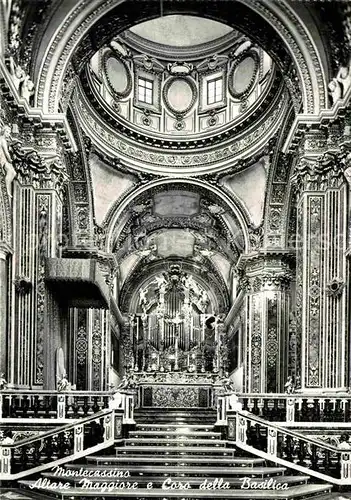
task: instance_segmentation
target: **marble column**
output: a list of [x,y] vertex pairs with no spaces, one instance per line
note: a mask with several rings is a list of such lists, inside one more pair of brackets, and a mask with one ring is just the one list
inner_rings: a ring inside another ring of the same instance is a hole
[[240,285],[245,291],[245,309],[246,313],[243,339],[244,392],[253,393],[282,392],[287,376],[287,347],[289,303],[290,298],[289,289],[291,275],[288,257],[256,253],[256,254],[242,257],[238,264],[241,271]]
[[343,389],[348,385],[347,376],[348,349],[348,330],[346,322],[346,273],[347,267],[346,256],[347,234],[347,184],[344,177],[343,168],[336,154],[326,153],[317,158],[313,157],[304,157],[296,164],[294,178],[297,194],[296,294],[296,333],[299,349],[301,384],[302,390]]

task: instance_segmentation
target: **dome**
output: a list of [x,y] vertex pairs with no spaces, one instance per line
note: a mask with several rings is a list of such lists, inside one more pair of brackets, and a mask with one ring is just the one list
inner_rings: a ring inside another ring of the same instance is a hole
[[[221,23],[191,16],[170,15],[142,23],[122,33],[94,54],[81,77],[81,84],[77,93],[77,106],[84,110],[85,115],[93,116],[94,120],[109,125],[109,133],[126,135],[137,141],[161,148],[167,143],[167,148],[178,149],[203,146],[202,142],[211,136],[211,144],[239,135],[261,121],[282,91],[281,77],[271,59],[262,49],[241,33]],[[171,38],[172,45],[166,45]]]

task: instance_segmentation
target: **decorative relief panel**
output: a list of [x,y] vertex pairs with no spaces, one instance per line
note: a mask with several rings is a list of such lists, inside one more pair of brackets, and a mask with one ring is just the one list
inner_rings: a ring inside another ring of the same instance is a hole
[[158,387],[153,390],[153,406],[158,407],[184,408],[197,407],[199,406],[199,388],[183,387],[166,387]]
[[48,255],[48,246],[50,243],[50,227],[49,223],[50,217],[50,195],[39,195],[37,199],[38,240],[38,257],[37,280],[37,324],[36,347],[36,359],[35,363],[36,369],[36,375],[35,380],[37,384],[43,384],[44,353],[44,338],[46,325],[45,320],[45,262]]
[[251,348],[251,386],[252,392],[261,392],[261,384],[262,376],[261,372],[262,360],[262,337],[261,316],[262,312],[261,307],[261,297],[254,295],[252,298],[252,329],[250,346]]
[[322,342],[323,334],[323,324],[321,306],[322,291],[321,288],[321,261],[322,253],[321,244],[323,212],[323,197],[319,196],[308,196],[308,203],[307,231],[308,239],[308,262],[306,262],[308,273],[308,308],[309,312],[308,321],[308,337],[305,341],[305,346],[308,362],[306,377],[308,387],[319,387],[321,384],[321,374],[320,370],[323,348]]

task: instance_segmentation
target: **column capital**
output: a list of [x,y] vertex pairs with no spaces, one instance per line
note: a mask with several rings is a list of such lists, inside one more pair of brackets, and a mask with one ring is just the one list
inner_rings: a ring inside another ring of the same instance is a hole
[[254,293],[264,291],[281,291],[288,288],[293,277],[291,269],[293,261],[293,257],[289,251],[283,251],[278,253],[259,253],[242,256],[238,265],[237,270],[239,277],[239,286],[248,293]]
[[338,188],[345,180],[345,168],[340,154],[328,151],[317,157],[302,157],[296,164],[292,180],[295,185],[297,192],[301,193],[305,191],[324,191],[330,188]]
[[20,183],[33,185],[35,189],[52,189],[61,191],[68,180],[68,176],[64,164],[60,155],[56,150],[48,151],[40,155],[35,149],[24,148],[20,141],[14,141],[11,146],[11,151],[12,161],[17,173],[17,177]]

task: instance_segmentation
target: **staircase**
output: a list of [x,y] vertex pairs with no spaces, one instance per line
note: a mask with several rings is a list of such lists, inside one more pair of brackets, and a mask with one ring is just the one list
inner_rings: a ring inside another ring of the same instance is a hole
[[[328,500],[335,497],[331,492],[331,485],[313,483],[308,476],[292,474],[284,468],[266,463],[264,459],[248,456],[240,456],[240,451],[226,442],[214,426],[216,412],[208,410],[186,410],[176,411],[164,409],[161,410],[137,410],[135,417],[137,424],[134,430],[130,431],[122,446],[107,450],[103,455],[88,457],[85,462],[67,464],[58,473],[54,471],[45,472],[38,478],[20,481],[21,487],[34,498],[48,499],[55,498],[67,499],[120,498],[133,498],[141,500],[148,498],[164,500],[172,498],[179,499],[211,498],[226,499],[308,499]],[[55,490],[52,484],[59,482],[66,485]],[[30,489],[34,484],[39,483],[40,488]]]

